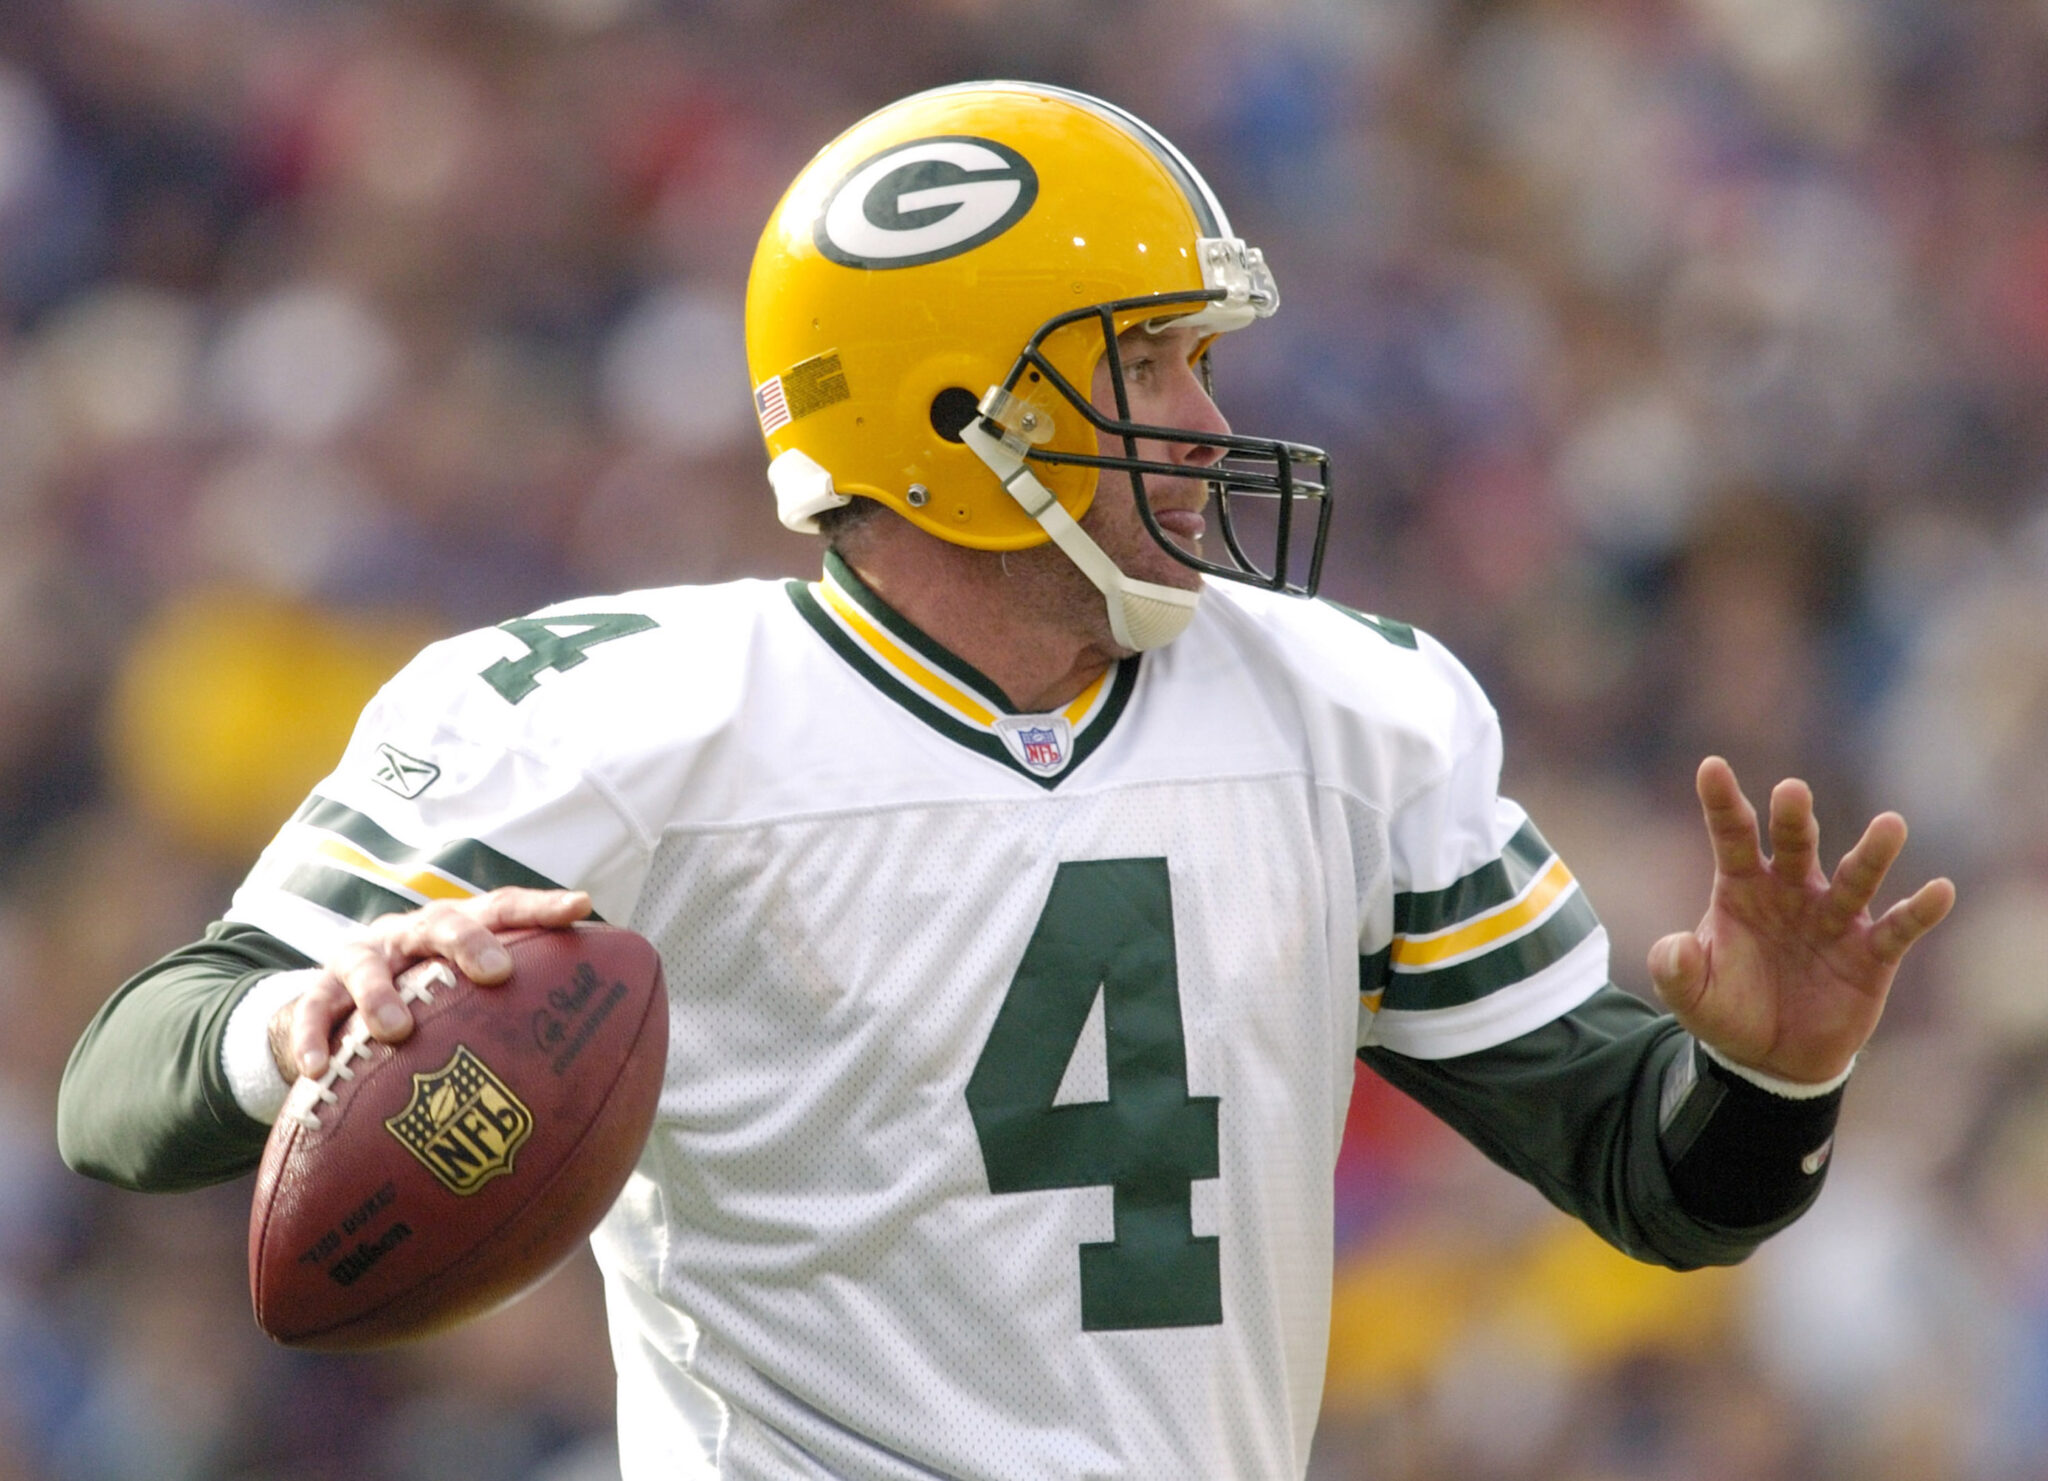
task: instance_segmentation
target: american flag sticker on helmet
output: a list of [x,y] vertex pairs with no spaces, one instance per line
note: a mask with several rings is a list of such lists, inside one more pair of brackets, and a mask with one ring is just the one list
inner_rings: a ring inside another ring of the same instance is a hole
[[803,361],[762,382],[754,391],[755,406],[764,436],[772,435],[778,428],[851,398],[838,352],[829,351]]
[[768,436],[789,423],[791,419],[780,376],[771,376],[754,390],[754,400],[763,436]]

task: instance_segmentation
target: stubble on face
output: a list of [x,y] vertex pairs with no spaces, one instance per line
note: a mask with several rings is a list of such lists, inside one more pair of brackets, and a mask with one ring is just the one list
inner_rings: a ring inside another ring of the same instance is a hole
[[[1186,590],[1198,588],[1202,575],[1170,554],[1145,525],[1129,474],[1105,469],[1100,475],[1095,497],[1080,523],[1128,577]],[[1198,509],[1206,500],[1206,488],[1198,481],[1145,476],[1148,499],[1156,516],[1164,509]],[[1169,531],[1167,536],[1192,555],[1201,555],[1200,536],[1174,535]]]
[[[1049,542],[1029,548],[989,556],[1000,568],[1003,610],[1010,613],[1029,612],[1051,621],[1081,643],[1110,657],[1124,657],[1130,651],[1116,644],[1109,622],[1106,598],[1064,551]],[[1081,522],[1085,530],[1089,520],[1085,517]]]
[[[1060,614],[1068,628],[1107,656],[1127,656],[1132,651],[1114,641],[1105,596],[1058,546],[1048,543],[1000,557],[1008,597],[1040,613]],[[1078,523],[1128,578],[1182,590],[1199,589],[1203,576],[1165,549],[1142,518],[1131,474],[1108,468],[1099,472],[1095,496]],[[1159,335],[1135,329],[1124,336],[1131,344],[1125,355],[1133,421],[1179,425],[1175,412],[1187,409],[1193,373],[1187,358],[1196,343],[1190,333],[1170,331]],[[1188,554],[1201,556],[1200,513],[1209,500],[1208,484],[1196,463],[1183,478],[1144,474],[1147,502],[1168,539]],[[1183,461],[1168,443],[1140,439],[1136,449],[1139,459],[1157,463]],[[1107,414],[1115,415],[1105,369],[1097,369],[1096,402]],[[1127,452],[1121,439],[1103,433],[1098,441],[1103,453],[1119,457]],[[1228,429],[1205,395],[1196,410]]]

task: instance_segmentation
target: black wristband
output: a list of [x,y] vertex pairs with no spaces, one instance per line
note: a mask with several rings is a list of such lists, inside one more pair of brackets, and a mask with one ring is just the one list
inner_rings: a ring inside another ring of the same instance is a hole
[[1672,1185],[1682,1207],[1695,1218],[1726,1227],[1746,1228],[1779,1222],[1796,1214],[1816,1195],[1823,1180],[1843,1096],[1843,1087],[1803,1100],[1777,1095],[1724,1068],[1695,1044],[1691,1048],[1693,1078],[1664,1119],[1659,1137]]

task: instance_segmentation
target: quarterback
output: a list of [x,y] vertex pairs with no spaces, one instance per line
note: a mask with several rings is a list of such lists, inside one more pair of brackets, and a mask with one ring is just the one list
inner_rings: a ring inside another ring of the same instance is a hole
[[568,603],[430,646],[373,701],[336,768],[283,826],[207,934],[119,988],[74,1051],[59,1113],[69,1163],[131,1188],[177,1189],[249,1170],[294,1075],[321,1072],[333,1029],[355,1007],[391,1041],[410,1028],[392,974],[434,953],[489,981],[508,969],[492,930],[600,916],[657,944],[671,995],[670,1059],[659,1114],[636,1173],[593,1241],[605,1279],[628,1478],[1300,1477],[1323,1385],[1332,1271],[1332,1174],[1357,1055],[1627,1253],[1678,1267],[1740,1260],[1818,1194],[1844,1085],[1907,948],[1947,913],[1954,890],[1938,880],[1872,917],[1905,825],[1883,814],[1829,874],[1804,784],[1780,783],[1761,823],[1722,761],[1697,776],[1717,876],[1704,919],[1651,952],[1663,1012],[1610,985],[1606,936],[1570,870],[1499,785],[1502,737],[1484,694],[1430,636],[1313,597],[1332,505],[1325,457],[1311,446],[1233,433],[1209,395],[1209,346],[1279,308],[1275,274],[1168,140],[1110,103],[1048,86],[981,82],[912,96],[853,126],[803,169],[763,232],[746,297],[753,393],[781,521],[824,538],[819,579],[650,590]]

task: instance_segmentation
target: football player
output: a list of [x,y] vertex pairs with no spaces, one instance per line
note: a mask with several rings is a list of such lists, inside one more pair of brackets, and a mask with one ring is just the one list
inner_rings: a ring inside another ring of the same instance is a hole
[[607,1289],[627,1477],[1300,1477],[1322,1393],[1332,1274],[1332,1176],[1357,1054],[1625,1252],[1680,1268],[1740,1259],[1816,1197],[1844,1084],[1906,949],[1945,915],[1954,891],[1938,880],[1873,919],[1869,907],[1905,836],[1887,813],[1826,873],[1805,786],[1780,783],[1763,828],[1722,761],[1697,775],[1717,877],[1703,922],[1658,943],[1649,964],[1665,1013],[1610,985],[1606,936],[1571,871],[1498,784],[1502,743],[1493,710],[1456,659],[1423,632],[1312,598],[1332,502],[1321,452],[1232,431],[1207,391],[1208,347],[1279,309],[1275,275],[1172,143],[1108,102],[1047,86],[989,82],[920,93],[855,124],[802,170],[762,235],[746,298],[753,390],[781,521],[825,538],[819,579],[652,590],[569,603],[430,646],[372,702],[337,767],[275,837],[215,927],[121,988],[83,1036],[64,1084],[61,1137],[72,1166],[134,1188],[177,1188],[249,1170],[294,1074],[318,1074],[337,1023],[355,1006],[391,1041],[409,1028],[392,974],[433,953],[488,981],[507,970],[492,930],[601,916],[657,943],[672,997],[668,1084],[640,1167],[594,1240]]

